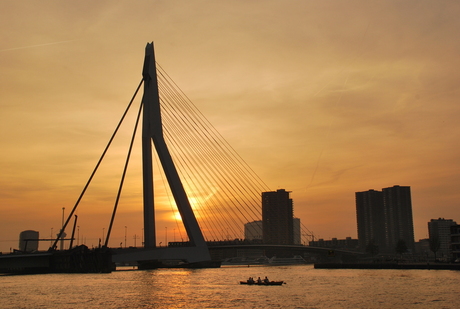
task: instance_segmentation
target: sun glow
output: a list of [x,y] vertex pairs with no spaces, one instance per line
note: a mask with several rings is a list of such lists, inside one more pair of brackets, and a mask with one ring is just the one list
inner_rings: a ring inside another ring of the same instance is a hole
[[172,216],[175,221],[182,221],[182,219],[179,211],[175,211],[173,214],[173,216]]
[[191,197],[189,199],[190,206],[195,210],[199,208],[200,206],[200,201],[197,199],[199,198]]

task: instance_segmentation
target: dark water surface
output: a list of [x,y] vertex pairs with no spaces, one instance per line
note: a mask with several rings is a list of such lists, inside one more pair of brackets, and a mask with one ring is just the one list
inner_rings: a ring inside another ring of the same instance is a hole
[[[460,272],[444,270],[340,270],[314,269],[312,265],[297,266],[231,267],[223,267],[219,269],[164,269],[144,271],[117,271],[110,274],[56,274],[13,276],[0,276],[0,308],[460,308]],[[272,280],[285,280],[287,284],[280,286],[254,286],[240,285],[239,281],[250,277],[267,276]]]

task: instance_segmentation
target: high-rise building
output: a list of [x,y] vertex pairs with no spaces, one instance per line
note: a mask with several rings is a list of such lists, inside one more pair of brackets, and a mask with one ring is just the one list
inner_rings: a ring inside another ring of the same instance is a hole
[[364,251],[371,242],[382,250],[385,246],[385,224],[384,219],[383,196],[382,191],[370,190],[369,191],[359,192],[355,192],[358,235],[359,248]]
[[262,192],[262,216],[263,238],[263,242],[269,244],[294,244],[293,236],[294,238],[293,225],[293,202],[290,196],[290,192],[283,189],[276,190],[278,191]]
[[246,223],[244,226],[244,231],[245,239],[248,240],[262,240],[262,233],[263,235],[262,228],[262,221],[258,220],[260,221],[255,221]]
[[386,239],[386,246],[387,250],[393,251],[400,240],[404,241],[409,250],[414,251],[414,235],[411,196],[410,186],[399,186],[397,185],[392,187],[382,189],[384,208]]
[[359,245],[363,251],[371,241],[378,246],[380,252],[388,252],[394,253],[396,246],[400,240],[404,241],[408,249],[414,251],[414,236],[410,186],[394,186],[393,187],[385,188],[380,191],[372,190],[355,193],[357,221]]
[[429,238],[431,242],[435,241],[439,243],[439,248],[435,255],[438,257],[451,258],[451,226],[457,225],[457,223],[451,219],[438,218],[440,219],[432,219],[428,224]]

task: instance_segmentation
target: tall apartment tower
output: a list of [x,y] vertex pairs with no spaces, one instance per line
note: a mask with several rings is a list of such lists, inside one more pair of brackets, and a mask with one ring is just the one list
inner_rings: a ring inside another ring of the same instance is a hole
[[392,250],[396,247],[398,241],[403,240],[409,250],[414,250],[414,235],[411,196],[410,186],[395,186],[382,189],[385,215],[386,245],[387,249]]
[[276,190],[278,191],[262,192],[262,216],[263,238],[263,242],[267,244],[294,244],[293,215],[293,202],[290,196],[290,192],[283,189]]
[[414,236],[410,186],[395,186],[386,188],[381,191],[372,190],[355,193],[359,247],[364,250],[371,240],[379,247],[380,252],[385,252],[394,253],[397,243],[402,239],[410,250],[414,250]]
[[357,224],[358,232],[358,238],[359,248],[364,251],[366,247],[371,241],[381,249],[385,248],[385,224],[384,219],[383,196],[382,191],[370,190],[369,191],[359,192],[355,192]]
[[434,238],[438,240],[440,245],[439,249],[436,253],[437,257],[451,258],[452,251],[451,248],[451,226],[455,226],[458,224],[451,219],[438,218],[440,219],[432,219],[428,224],[429,238],[431,242]]

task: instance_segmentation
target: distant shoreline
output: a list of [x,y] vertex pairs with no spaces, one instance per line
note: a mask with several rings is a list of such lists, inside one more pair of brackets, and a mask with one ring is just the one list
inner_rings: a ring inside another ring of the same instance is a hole
[[414,269],[453,270],[460,270],[460,263],[454,263],[456,264],[448,263],[315,263],[313,268],[322,269]]

